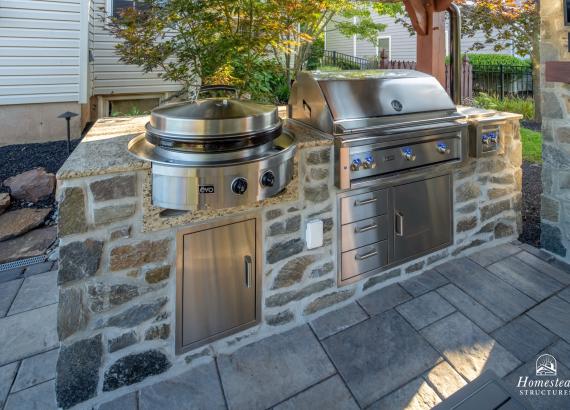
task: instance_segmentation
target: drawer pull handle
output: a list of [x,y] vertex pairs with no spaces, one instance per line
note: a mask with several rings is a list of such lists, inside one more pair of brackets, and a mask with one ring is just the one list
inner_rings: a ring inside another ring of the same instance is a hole
[[364,200],[355,200],[354,205],[355,206],[360,206],[370,204],[375,202],[379,199],[375,197],[372,198]]
[[395,234],[400,237],[404,236],[404,217],[402,213],[398,211],[395,215]]
[[377,228],[379,226],[376,224],[371,224],[371,225],[360,228],[355,228],[355,233],[363,233]]
[[372,251],[367,253],[363,255],[356,254],[355,257],[355,259],[361,261],[372,257],[378,255],[378,251],[374,250]]
[[245,284],[246,288],[251,288],[252,284],[252,274],[253,266],[252,257],[248,255],[244,257],[245,267]]

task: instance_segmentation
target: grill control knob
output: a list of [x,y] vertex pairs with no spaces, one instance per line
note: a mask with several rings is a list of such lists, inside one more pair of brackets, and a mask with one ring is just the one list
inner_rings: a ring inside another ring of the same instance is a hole
[[246,179],[242,177],[237,177],[239,178],[234,179],[232,183],[231,188],[232,192],[239,195],[243,195],[247,191],[248,183]]
[[446,143],[438,143],[437,146],[437,151],[442,154],[449,154],[451,151],[449,147]]
[[409,161],[414,161],[416,160],[416,156],[413,152],[412,148],[408,147],[404,147],[401,151],[403,158],[404,158]]
[[352,161],[351,168],[352,171],[358,171],[362,165],[362,161],[358,158],[357,158]]
[[367,157],[366,157],[362,165],[364,169],[372,169],[376,168],[376,163],[374,157],[370,156],[369,156]]
[[261,185],[264,187],[273,187],[275,182],[275,176],[273,172],[271,171],[268,171],[264,172],[261,178]]

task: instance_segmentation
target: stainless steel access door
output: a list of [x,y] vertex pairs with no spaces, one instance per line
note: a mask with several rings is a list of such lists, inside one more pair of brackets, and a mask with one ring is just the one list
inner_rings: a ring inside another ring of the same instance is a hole
[[261,256],[256,254],[256,219],[250,219],[183,235],[183,256],[181,276],[177,285],[181,287],[178,300],[180,316],[177,330],[182,333],[177,338],[177,352],[185,351],[255,324],[258,320],[257,292],[259,285],[257,280],[256,261]]
[[393,245],[393,257],[390,263],[406,260],[451,244],[452,240],[452,201],[451,178],[450,174],[397,186],[393,187],[394,222]]

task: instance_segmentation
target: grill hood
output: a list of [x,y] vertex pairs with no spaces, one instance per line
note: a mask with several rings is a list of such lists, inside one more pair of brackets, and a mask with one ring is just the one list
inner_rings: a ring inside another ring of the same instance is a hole
[[335,135],[360,132],[371,129],[389,128],[397,124],[415,122],[421,123],[454,119],[460,117],[453,102],[439,82],[432,76],[412,70],[366,70],[362,71],[316,72],[300,72],[293,86],[289,104],[291,118],[308,124],[324,132]]

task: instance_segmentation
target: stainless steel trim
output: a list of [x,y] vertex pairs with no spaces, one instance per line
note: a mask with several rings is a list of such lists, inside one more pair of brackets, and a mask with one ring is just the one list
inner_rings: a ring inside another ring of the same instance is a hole
[[363,233],[377,228],[378,226],[378,224],[374,223],[365,227],[360,228],[356,227],[354,230],[355,233]]
[[253,270],[252,263],[252,259],[250,255],[246,255],[244,258],[245,268],[245,285],[247,288],[251,288],[252,284],[252,268]]
[[374,197],[369,199],[363,200],[355,200],[354,202],[354,206],[361,206],[373,203],[377,201],[378,201],[378,197]]
[[396,236],[400,236],[400,237],[404,236],[404,216],[400,211],[396,211],[395,214],[396,223],[395,224],[395,232]]
[[461,9],[454,3],[450,3],[448,10],[450,18],[450,57],[452,77],[451,82],[452,97],[455,104],[458,105],[462,104],[462,73],[461,50]]
[[387,192],[384,190],[378,190],[347,197],[342,199],[340,204],[341,214],[341,225],[363,220],[378,216],[386,213],[388,200],[387,199]]
[[378,255],[378,251],[377,250],[373,250],[363,255],[357,254],[355,255],[355,259],[361,261],[361,260],[365,260],[377,255]]
[[344,252],[388,239],[388,219],[387,215],[382,215],[348,224],[342,225],[341,229],[340,242],[339,248]]

